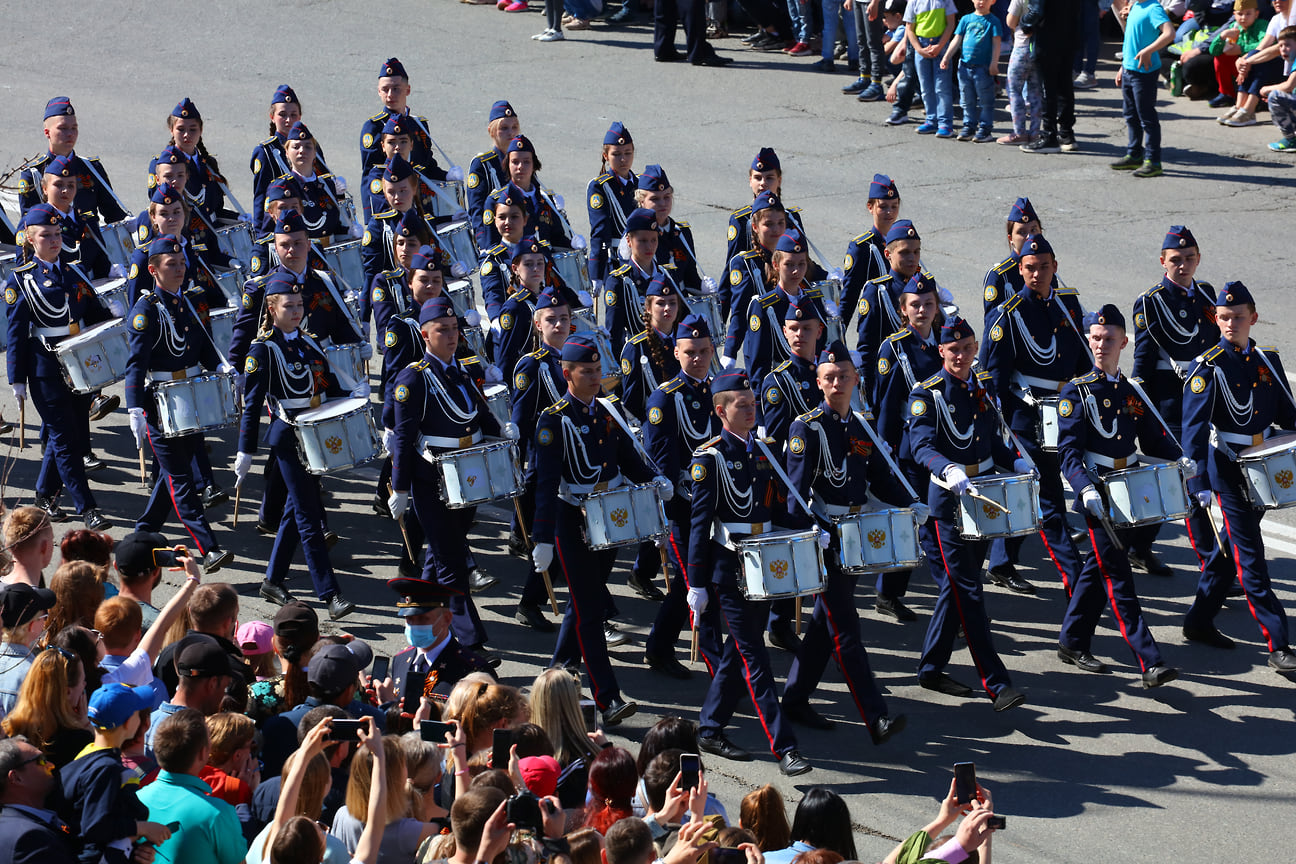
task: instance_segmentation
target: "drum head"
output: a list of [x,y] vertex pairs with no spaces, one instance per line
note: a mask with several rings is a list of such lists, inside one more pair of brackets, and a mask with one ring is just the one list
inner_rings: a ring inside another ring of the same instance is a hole
[[464,220],[452,222],[439,227],[436,232],[439,235],[448,235],[460,230],[469,230],[468,222]]
[[1261,444],[1248,447],[1240,451],[1240,456],[1247,457],[1263,456],[1289,449],[1296,444],[1296,432],[1286,432],[1272,437]]
[[333,400],[317,408],[304,411],[297,415],[297,421],[316,421],[334,418],[366,408],[369,404],[369,400],[361,398],[346,398]]
[[124,319],[113,319],[92,326],[75,336],[69,337],[59,342],[59,347],[74,345],[79,345],[90,342],[98,341],[100,337],[108,331],[115,329],[124,329]]

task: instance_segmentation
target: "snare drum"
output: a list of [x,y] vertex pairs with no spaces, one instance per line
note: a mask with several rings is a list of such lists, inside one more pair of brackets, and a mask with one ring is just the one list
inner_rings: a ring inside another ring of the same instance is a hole
[[252,227],[248,222],[225,220],[217,220],[215,230],[219,247],[225,254],[242,262],[250,262],[255,245]]
[[568,288],[575,293],[584,292],[592,294],[592,283],[588,274],[588,254],[587,250],[568,249],[553,252],[552,261],[554,269]]
[[474,272],[479,267],[479,254],[472,231],[467,221],[457,221],[437,227],[437,240],[442,249],[450,255],[452,261],[462,265],[466,273]]
[[911,508],[891,508],[875,511],[831,517],[839,543],[838,559],[842,572],[850,574],[866,574],[908,569],[916,566],[924,557],[919,541],[917,520]]
[[700,294],[689,293],[686,298],[690,313],[700,315],[705,318],[712,334],[725,333],[725,325],[721,308],[720,293]]
[[605,388],[611,389],[621,379],[622,375],[619,358],[613,349],[609,332],[596,324],[591,311],[582,309],[574,311],[572,315],[573,332],[588,332],[592,333],[598,347],[603,381]]
[[361,240],[349,240],[347,241],[324,247],[321,252],[331,271],[342,283],[341,290],[344,294],[348,292],[359,295],[367,289],[360,252]]
[[445,287],[444,292],[450,300],[457,316],[463,318],[469,310],[476,310],[476,300],[474,287],[472,282],[466,278],[449,282]]
[[593,493],[582,501],[581,508],[585,523],[585,534],[588,547],[594,551],[638,544],[666,536],[668,532],[660,491],[654,483],[646,483]]
[[1246,492],[1252,503],[1266,510],[1287,508],[1296,505],[1296,433],[1284,433],[1273,437],[1260,444],[1243,449],[1239,454],[1238,464],[1246,481]]
[[1039,415],[1038,428],[1038,439],[1043,450],[1049,452],[1056,452],[1058,448],[1059,419],[1058,410],[1061,396],[1045,396],[1038,399],[1038,411]]
[[337,472],[361,465],[381,456],[381,443],[371,414],[369,399],[347,398],[329,402],[318,408],[304,411],[293,420],[301,459],[309,474],[320,475]]
[[52,348],[62,367],[64,380],[73,392],[84,394],[95,392],[125,378],[129,351],[128,337],[123,319],[118,318],[95,325],[74,336],[65,338]]
[[495,384],[486,387],[484,391],[485,398],[492,414],[501,426],[511,421],[511,409],[508,386],[503,384]]
[[353,382],[349,387],[344,380],[340,382],[347,389],[369,380],[367,368],[367,364],[362,355],[363,343],[358,342],[333,345],[331,344],[324,348],[324,354],[331,371],[340,379],[350,376]]
[[221,355],[228,357],[232,342],[233,325],[239,310],[233,306],[211,310],[209,321],[212,340]]
[[1109,505],[1108,512],[1110,520],[1115,527],[1133,527],[1186,518],[1189,509],[1182,468],[1177,462],[1154,462],[1108,472],[1101,479],[1106,488]]
[[821,548],[818,541],[819,528],[802,531],[781,531],[752,536],[735,542],[742,566],[742,573],[739,588],[745,598],[761,600],[817,594],[823,591],[825,574]]
[[238,304],[241,300],[245,278],[244,272],[238,268],[231,269],[217,268],[212,268],[211,273],[217,286],[225,298],[228,304]]
[[136,236],[134,227],[131,221],[125,220],[100,226],[100,232],[108,259],[122,268],[122,272],[129,272],[131,255],[136,247]]
[[835,279],[828,279],[822,281],[811,283],[811,288],[818,288],[823,299],[829,301],[835,306],[840,306],[842,292],[843,288],[841,282]]
[[125,278],[92,279],[92,286],[97,296],[113,317],[123,319],[129,310],[127,303],[126,282]]
[[1041,516],[1039,504],[1039,485],[1036,476],[1029,474],[990,474],[972,478],[972,484],[980,495],[1004,505],[1012,513],[1008,514],[986,502],[966,495],[958,496],[962,537],[977,539],[1023,536],[1038,532]]
[[459,450],[437,453],[429,459],[438,467],[440,475],[439,496],[449,509],[460,509],[498,500],[517,498],[523,493],[524,483],[517,442],[512,440],[498,440]]
[[422,182],[433,191],[433,195],[429,202],[432,217],[451,218],[463,215],[466,211],[466,198],[463,183],[456,181],[439,181],[424,177]]
[[213,430],[237,424],[239,420],[239,412],[236,404],[234,375],[229,374],[212,373],[180,380],[154,382],[153,389],[157,405],[158,425],[163,438],[176,437]]

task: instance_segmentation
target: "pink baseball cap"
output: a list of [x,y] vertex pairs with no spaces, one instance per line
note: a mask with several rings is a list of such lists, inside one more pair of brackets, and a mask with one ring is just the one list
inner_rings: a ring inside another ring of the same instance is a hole
[[273,629],[271,625],[262,621],[253,621],[242,624],[238,627],[235,640],[242,650],[245,656],[254,656],[266,654],[272,651],[272,643]]

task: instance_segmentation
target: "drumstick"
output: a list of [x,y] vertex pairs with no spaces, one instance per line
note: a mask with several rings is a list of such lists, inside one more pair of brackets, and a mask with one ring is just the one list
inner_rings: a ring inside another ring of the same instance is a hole
[[974,491],[968,490],[966,494],[973,498],[992,505],[1006,515],[1011,515],[1012,511],[1002,504],[988,497]]
[[[560,612],[552,584],[552,580],[546,568],[541,574],[554,614],[559,616]],[[514,499],[515,512],[517,516],[519,529],[521,531],[524,542],[528,549],[532,548],[521,509],[520,500],[516,498]]]
[[19,439],[20,449],[25,449],[25,399],[19,399]]
[[691,630],[690,663],[697,663],[699,643],[698,631],[695,617]]
[[138,456],[138,461],[141,480],[141,486],[146,489],[148,488],[144,454],[142,447],[137,450]]
[[238,523],[239,509],[241,498],[241,483],[236,485],[235,490],[235,495],[233,511],[233,527],[237,528]]
[[800,596],[795,598],[795,631],[798,636],[800,636],[802,631],[802,616],[803,614],[802,601]]
[[[395,518],[400,529],[406,551],[412,562],[415,558],[414,552],[407,530],[404,515],[404,513]],[[393,488],[390,483],[386,485],[390,496],[395,494]]]
[[658,547],[662,565],[662,571],[666,586],[666,592],[669,593],[671,580],[669,569],[669,563],[667,551],[664,547]]

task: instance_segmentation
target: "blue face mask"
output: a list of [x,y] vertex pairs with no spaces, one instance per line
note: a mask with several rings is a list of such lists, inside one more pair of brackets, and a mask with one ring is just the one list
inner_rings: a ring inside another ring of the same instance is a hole
[[405,623],[405,636],[409,644],[415,648],[426,649],[435,644],[438,640],[433,625],[414,625]]

